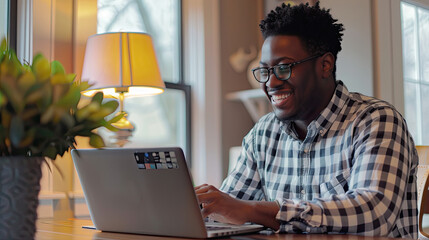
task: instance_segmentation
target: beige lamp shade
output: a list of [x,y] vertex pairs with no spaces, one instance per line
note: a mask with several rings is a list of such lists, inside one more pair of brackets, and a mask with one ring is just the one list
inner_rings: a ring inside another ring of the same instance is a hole
[[106,96],[109,95],[117,97],[121,91],[127,96],[146,95],[152,95],[161,93],[165,90],[165,85],[161,77],[151,37],[147,34],[143,33],[118,32],[114,33],[108,33],[92,35],[88,38],[86,48],[82,74],[82,80],[87,81],[94,86],[82,93],[85,95],[92,95],[102,90]]

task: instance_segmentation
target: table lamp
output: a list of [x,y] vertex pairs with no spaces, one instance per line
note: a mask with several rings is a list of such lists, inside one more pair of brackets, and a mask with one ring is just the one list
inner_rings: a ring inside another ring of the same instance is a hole
[[87,41],[82,73],[82,80],[89,82],[92,86],[82,94],[88,96],[92,96],[97,92],[102,91],[106,97],[113,97],[119,99],[120,107],[118,114],[124,113],[124,117],[115,124],[111,124],[120,129],[116,133],[117,146],[124,146],[135,127],[127,120],[127,114],[124,110],[124,98],[131,96],[153,95],[162,93],[165,89],[165,85],[161,77],[152,41],[150,35],[144,33],[128,32],[116,32],[112,33],[96,34],[89,37]]

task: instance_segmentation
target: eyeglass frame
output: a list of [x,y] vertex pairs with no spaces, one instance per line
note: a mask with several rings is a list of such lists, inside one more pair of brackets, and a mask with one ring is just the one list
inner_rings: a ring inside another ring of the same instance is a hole
[[[289,79],[290,79],[292,72],[292,67],[301,63],[303,63],[314,59],[320,57],[324,55],[322,54],[317,54],[319,55],[314,55],[310,57],[303,59],[299,61],[294,62],[285,64],[278,64],[272,67],[260,67],[254,68],[251,70],[256,81],[260,83],[267,83],[269,80],[271,76],[271,71],[276,77],[276,78],[282,81],[286,81]],[[280,78],[278,77],[276,72],[274,69],[279,67],[281,66],[285,66],[289,68],[290,70],[287,78]],[[259,81],[256,76],[255,71],[259,70],[262,69],[267,69],[268,73],[268,76],[266,81]]]

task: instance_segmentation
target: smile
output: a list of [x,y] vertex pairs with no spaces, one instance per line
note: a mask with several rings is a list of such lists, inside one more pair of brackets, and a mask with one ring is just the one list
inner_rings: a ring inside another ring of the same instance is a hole
[[272,95],[271,98],[272,103],[275,104],[277,103],[278,104],[285,100],[290,96],[293,94],[291,93],[286,93],[288,94],[284,94]]

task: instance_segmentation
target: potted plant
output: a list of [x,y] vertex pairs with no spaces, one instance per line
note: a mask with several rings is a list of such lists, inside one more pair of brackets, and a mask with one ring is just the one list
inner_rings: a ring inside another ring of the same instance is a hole
[[75,136],[88,136],[90,145],[97,148],[105,146],[103,140],[94,130],[99,127],[103,126],[111,130],[116,130],[111,124],[119,120],[122,116],[117,116],[109,120],[104,119],[118,108],[118,103],[114,100],[103,102],[103,96],[101,92],[96,94],[84,105],[81,101],[81,92],[91,86],[86,82],[79,82],[75,80],[75,74],[66,74],[62,65],[57,61],[50,62],[40,54],[35,56],[31,65],[21,63],[17,58],[15,53],[8,47],[4,38],[0,46],[0,211],[0,239],[33,239],[35,232],[35,222],[37,217],[38,195],[40,188],[41,168],[40,164],[46,158],[55,159],[57,155],[61,156],[71,148],[76,148]]

